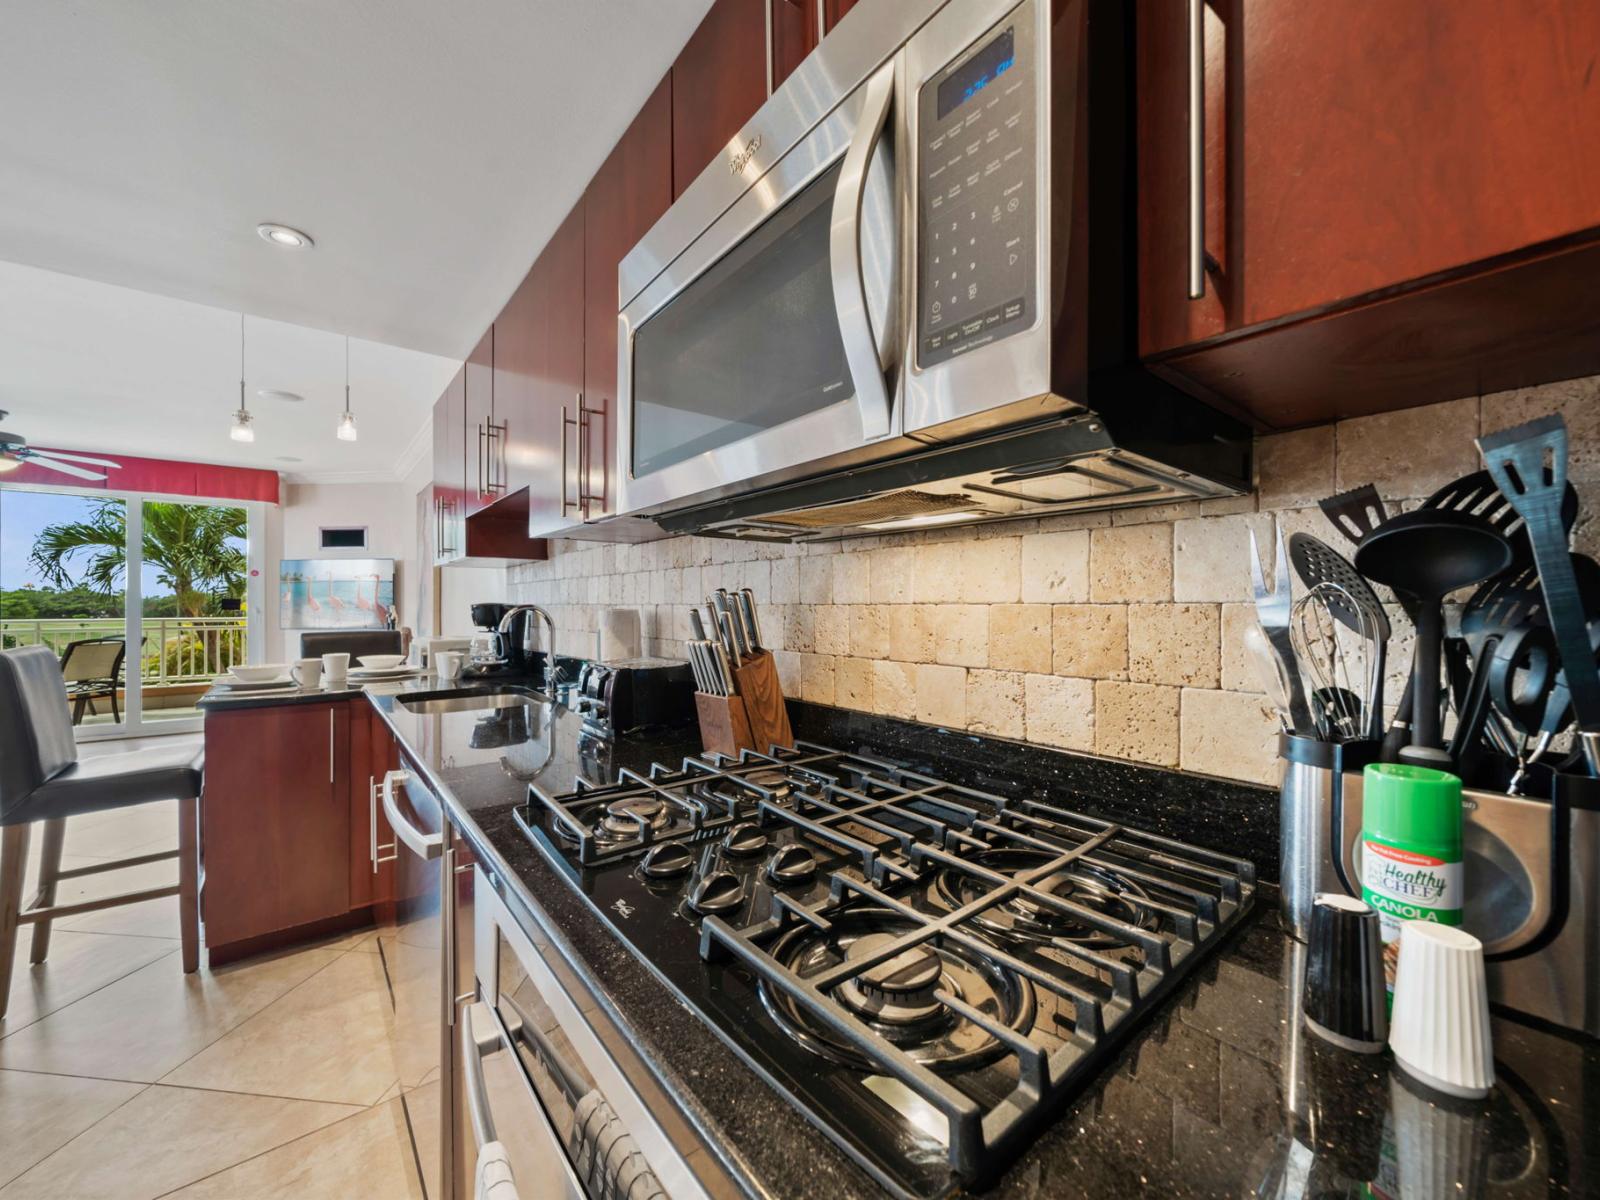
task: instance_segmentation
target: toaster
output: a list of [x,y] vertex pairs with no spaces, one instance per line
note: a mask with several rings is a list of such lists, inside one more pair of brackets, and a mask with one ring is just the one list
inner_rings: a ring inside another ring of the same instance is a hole
[[607,735],[618,735],[649,727],[665,727],[689,722],[695,719],[694,685],[691,667],[685,662],[663,658],[642,657],[609,662],[586,662],[579,671],[574,708],[583,714],[585,727]]

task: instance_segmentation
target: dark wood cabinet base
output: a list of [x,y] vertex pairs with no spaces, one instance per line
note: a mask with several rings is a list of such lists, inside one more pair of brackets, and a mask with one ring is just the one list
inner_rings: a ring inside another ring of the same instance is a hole
[[394,915],[393,902],[381,902],[339,915],[221,944],[207,943],[208,966],[213,968],[277,950],[293,947],[305,948],[306,944],[352,931],[391,923]]

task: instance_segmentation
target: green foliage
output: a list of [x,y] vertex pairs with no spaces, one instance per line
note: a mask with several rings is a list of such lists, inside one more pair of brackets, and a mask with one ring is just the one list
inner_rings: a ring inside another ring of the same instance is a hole
[[[78,586],[65,589],[41,588],[23,588],[0,591],[0,619],[119,618],[123,616],[123,597],[119,594],[107,595],[84,586]],[[171,596],[166,598],[168,604],[173,603]]]
[[[243,508],[151,501],[143,506],[143,556],[146,564],[156,569],[158,582],[172,589],[179,615],[200,616],[215,606],[214,594],[243,597],[247,557],[240,545],[247,536],[247,517]],[[49,525],[37,536],[29,559],[47,583],[58,589],[85,587],[106,596],[121,588],[126,566],[125,506],[121,501],[93,500],[88,519]],[[88,562],[79,571],[75,565],[85,556]]]

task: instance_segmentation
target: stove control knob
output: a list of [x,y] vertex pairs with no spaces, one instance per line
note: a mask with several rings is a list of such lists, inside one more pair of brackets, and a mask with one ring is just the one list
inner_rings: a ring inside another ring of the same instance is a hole
[[652,878],[670,878],[686,873],[693,864],[693,856],[688,847],[679,842],[670,842],[655,846],[646,854],[641,867],[644,874]]
[[736,825],[728,832],[723,841],[723,848],[730,854],[741,857],[759,854],[768,844],[769,838],[756,824],[747,822]]
[[744,901],[744,885],[738,877],[729,871],[716,871],[703,878],[695,887],[688,903],[695,911],[704,914],[721,913],[737,906]]
[[767,866],[767,875],[771,881],[781,886],[810,880],[817,872],[817,860],[812,851],[806,847],[798,844],[790,844],[777,851]]

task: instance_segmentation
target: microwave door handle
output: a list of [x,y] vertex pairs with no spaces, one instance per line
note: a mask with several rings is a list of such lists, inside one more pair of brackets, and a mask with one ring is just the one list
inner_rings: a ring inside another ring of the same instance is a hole
[[844,157],[833,204],[830,228],[830,263],[833,291],[845,355],[855,389],[864,439],[885,437],[890,431],[890,396],[870,319],[863,270],[860,239],[862,210],[869,167],[882,135],[894,93],[894,62],[885,63],[867,83],[860,117]]

